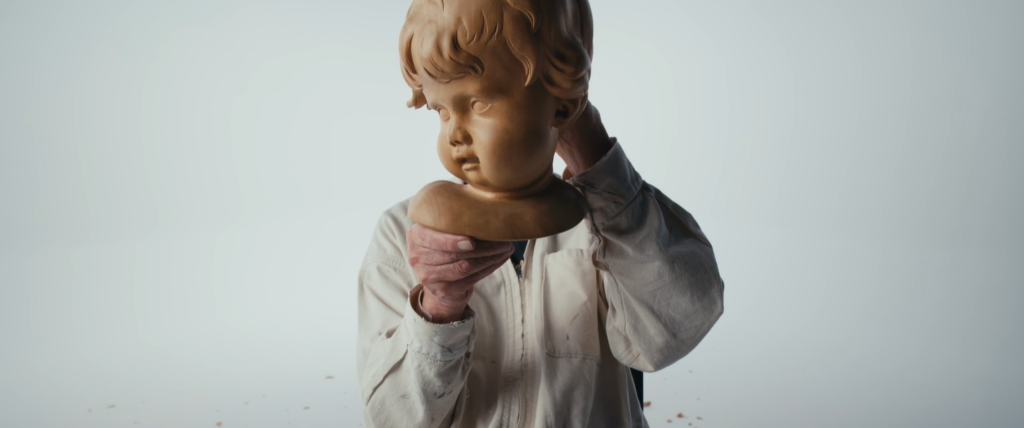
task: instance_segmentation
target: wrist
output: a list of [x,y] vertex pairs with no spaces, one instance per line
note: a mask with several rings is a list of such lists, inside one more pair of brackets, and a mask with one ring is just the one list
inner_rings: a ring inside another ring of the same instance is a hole
[[602,159],[615,144],[614,140],[610,137],[604,127],[599,114],[592,104],[588,104],[586,109],[569,128],[564,130],[560,136],[556,151],[573,174],[578,174],[589,169]]
[[439,301],[424,289],[422,289],[420,297],[420,307],[428,321],[439,324],[455,322],[463,319],[466,308],[469,301],[457,302]]
[[615,143],[609,138],[601,139],[591,140],[586,148],[571,148],[567,147],[559,151],[559,156],[565,161],[566,165],[574,174],[578,174],[589,169],[599,162]]

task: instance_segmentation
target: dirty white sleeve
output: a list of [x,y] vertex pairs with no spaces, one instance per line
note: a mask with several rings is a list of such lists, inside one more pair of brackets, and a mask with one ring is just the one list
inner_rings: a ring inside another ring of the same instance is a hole
[[[386,236],[375,236],[359,277],[359,346],[357,362],[364,405],[364,419],[366,427],[447,427],[457,418],[465,396],[464,387],[470,368],[470,359],[475,341],[475,314],[468,308],[463,321],[446,324],[431,323],[418,314],[412,305],[418,305],[421,286],[417,286],[401,254],[391,250],[399,246]],[[378,232],[387,235],[388,230],[381,231],[379,225]]]
[[654,371],[666,367],[689,353],[703,338],[722,314],[724,284],[719,274],[712,247],[692,216],[656,188],[643,181],[626,157],[617,141],[611,150],[592,168],[573,177],[570,182],[583,192],[590,208],[587,219],[593,237],[592,249],[607,306],[604,318],[610,346],[615,357],[624,364],[643,371]]

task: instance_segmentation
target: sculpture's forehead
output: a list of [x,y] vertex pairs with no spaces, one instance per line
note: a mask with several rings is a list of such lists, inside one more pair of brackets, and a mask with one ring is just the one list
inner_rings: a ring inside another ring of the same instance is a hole
[[503,98],[514,94],[515,90],[521,90],[522,85],[513,85],[494,73],[486,73],[468,76],[447,82],[439,82],[432,79],[427,79],[422,82],[423,93],[430,105],[448,100],[452,100],[462,97],[474,97]]
[[473,74],[447,82],[440,82],[430,78],[425,69],[421,66],[422,62],[417,61],[417,74],[426,78],[421,81],[425,95],[430,96],[429,92],[437,92],[436,95],[449,94],[453,92],[464,92],[496,96],[506,95],[522,90],[526,85],[526,74],[523,64],[515,57],[507,46],[503,44],[493,44],[486,47],[473,49],[472,53],[480,59],[482,64],[481,73]]

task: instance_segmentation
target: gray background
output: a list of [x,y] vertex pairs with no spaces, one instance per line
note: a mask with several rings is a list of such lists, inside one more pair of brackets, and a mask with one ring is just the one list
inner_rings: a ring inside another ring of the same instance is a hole
[[[403,107],[410,94],[398,71],[397,38],[408,1],[186,2],[101,1],[0,1],[0,425],[7,427],[210,427],[361,426],[355,368],[355,278],[378,214],[431,180],[446,177],[432,146],[438,126],[434,114]],[[1024,256],[1024,86],[1024,1],[624,1],[593,0],[596,51],[591,98],[641,174],[694,214],[714,244],[726,285],[725,314],[699,348],[672,367],[646,377],[651,426],[746,427],[1012,427],[1024,425]]]

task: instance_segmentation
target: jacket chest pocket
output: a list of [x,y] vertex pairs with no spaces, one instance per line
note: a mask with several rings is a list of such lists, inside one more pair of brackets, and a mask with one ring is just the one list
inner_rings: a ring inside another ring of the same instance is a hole
[[572,357],[600,360],[600,347],[598,327],[598,292],[597,272],[593,265],[589,253],[579,249],[571,249],[549,254],[545,258],[540,294],[541,301],[539,314],[542,318],[539,323],[542,327],[544,345],[547,354],[553,357]]

